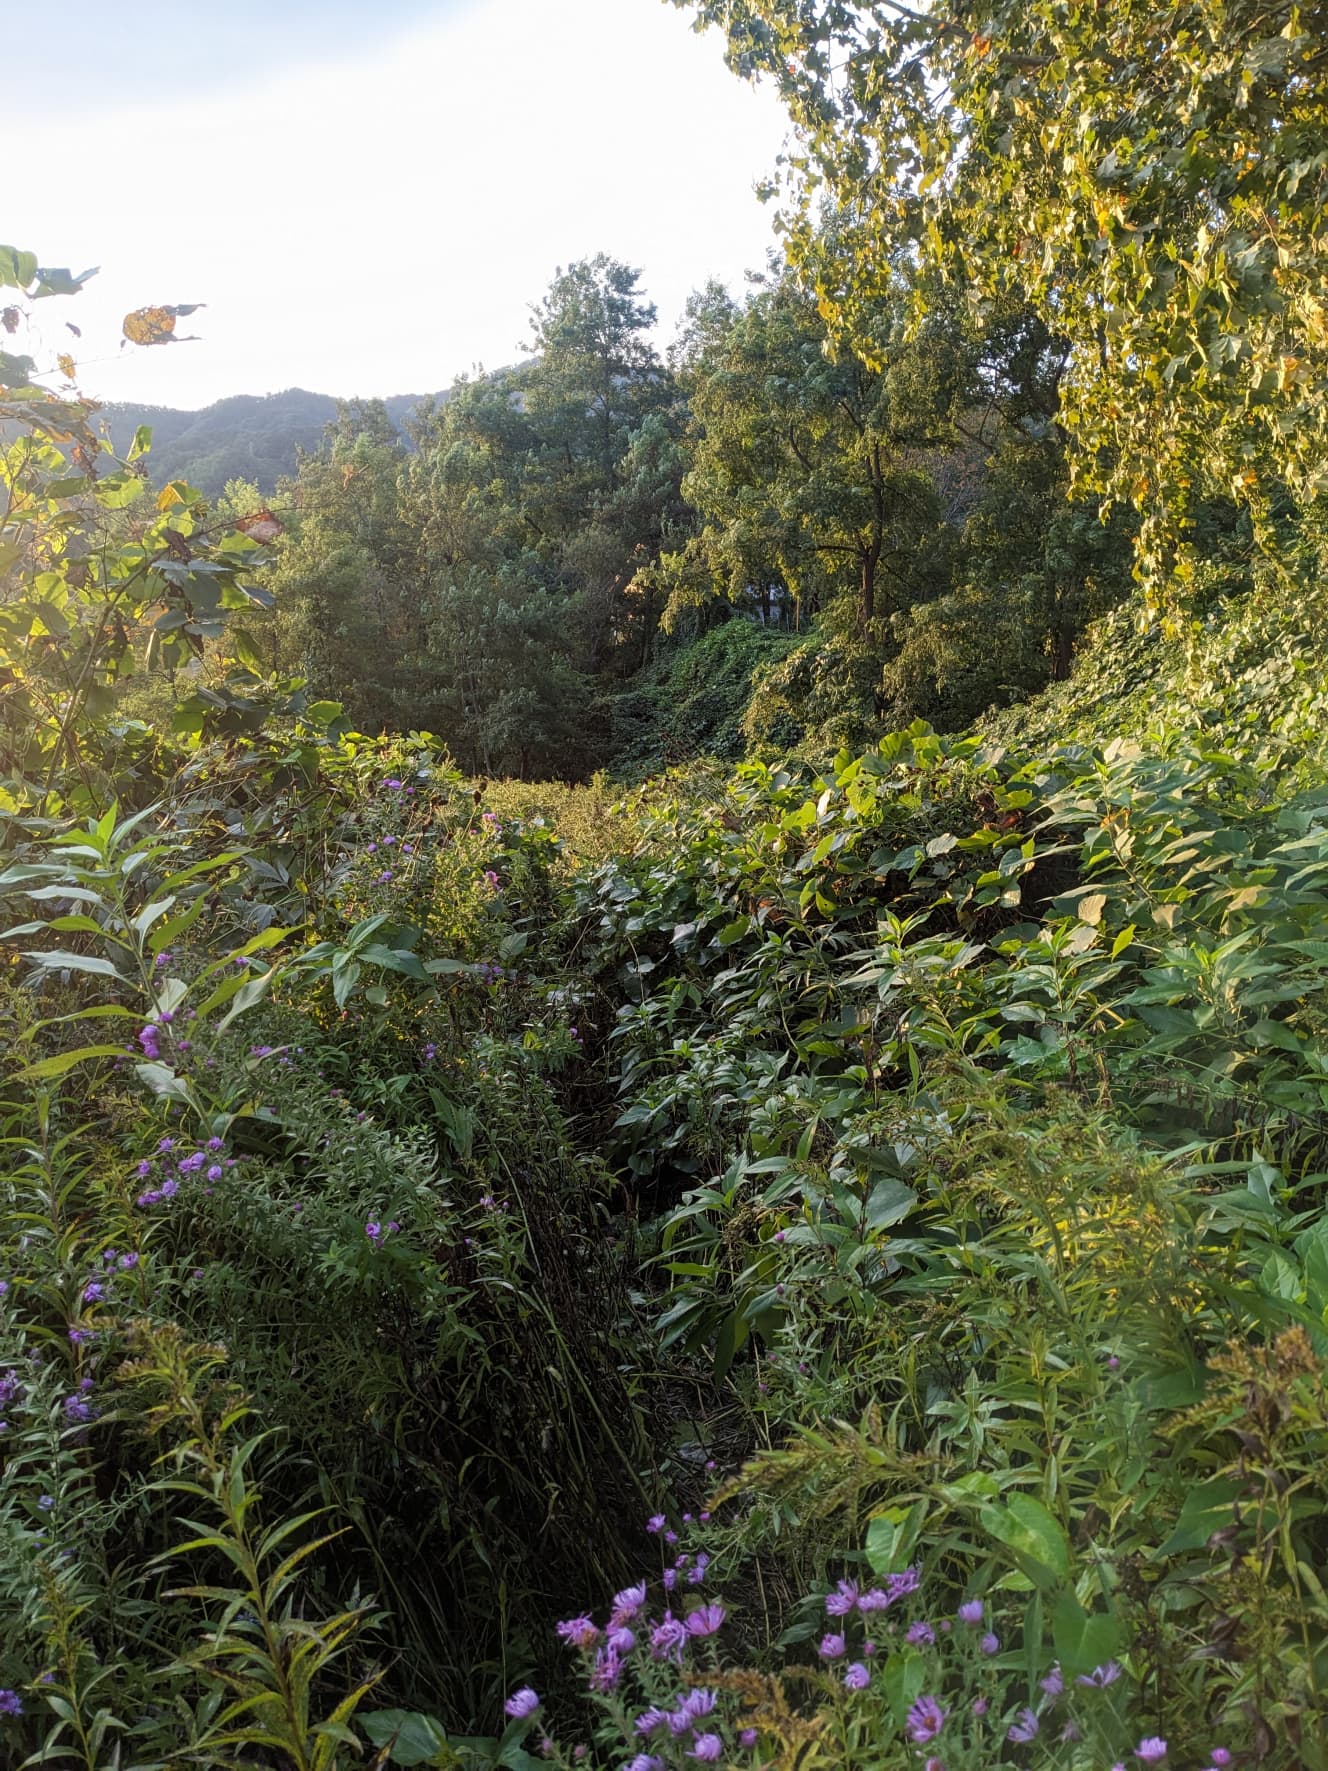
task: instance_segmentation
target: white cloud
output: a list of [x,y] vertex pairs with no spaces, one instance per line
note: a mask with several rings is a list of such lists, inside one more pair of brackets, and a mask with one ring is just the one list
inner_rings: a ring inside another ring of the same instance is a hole
[[[195,406],[225,394],[299,385],[340,395],[435,389],[478,361],[492,368],[517,356],[529,309],[558,266],[602,249],[640,266],[667,337],[690,289],[714,273],[732,284],[763,260],[771,224],[751,185],[771,168],[785,128],[774,98],[747,88],[724,69],[718,38],[692,34],[686,15],[652,0],[486,0],[454,21],[415,30],[355,59],[269,73],[248,90],[81,118],[79,130],[43,143],[41,169],[10,186],[7,235],[48,262],[103,268],[79,298],[47,304],[42,318],[51,349],[64,319],[82,325],[80,384],[96,396]],[[118,352],[118,318],[135,305],[204,300],[208,308],[180,325],[203,343]]]

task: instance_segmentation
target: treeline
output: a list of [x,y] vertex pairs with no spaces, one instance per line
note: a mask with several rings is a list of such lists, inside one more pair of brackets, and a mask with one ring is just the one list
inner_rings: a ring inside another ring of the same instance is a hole
[[[1083,627],[1130,589],[1131,516],[1068,499],[1065,440],[1057,419],[1067,348],[1025,309],[979,310],[938,293],[920,330],[905,323],[914,292],[904,274],[877,308],[869,351],[835,353],[815,301],[787,271],[773,267],[740,302],[713,283],[695,295],[667,357],[651,341],[656,314],[634,269],[602,254],[559,272],[534,313],[527,362],[466,380],[412,416],[406,441],[380,401],[348,403],[276,499],[287,528],[272,581],[277,607],[257,640],[266,665],[304,676],[365,731],[426,729],[443,736],[464,768],[487,775],[582,776],[603,765],[635,773],[706,750],[730,755],[761,744],[829,749],[920,716],[947,730],[1066,675]],[[254,487],[230,486],[232,506],[259,499]]]

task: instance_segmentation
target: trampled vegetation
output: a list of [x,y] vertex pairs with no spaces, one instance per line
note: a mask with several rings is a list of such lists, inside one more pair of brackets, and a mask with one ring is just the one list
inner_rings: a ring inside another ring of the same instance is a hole
[[[607,259],[571,268],[537,312],[539,355],[507,376],[463,385],[401,445],[371,407],[351,408],[279,498],[152,484],[146,435],[118,459],[74,390],[50,393],[27,358],[0,353],[0,728],[4,942],[0,1197],[0,1763],[124,1771],[508,1766],[994,1771],[1328,1767],[1328,640],[1321,419],[1328,339],[1307,267],[1327,259],[1321,12],[1001,8],[977,30],[898,9],[741,0],[715,7],[739,70],[778,77],[803,134],[787,264],[738,305],[708,290],[670,364],[648,347],[635,274]],[[0,247],[6,333],[82,280]],[[165,343],[176,315],[131,314],[126,336]],[[1093,121],[1071,145],[1057,131],[1068,104]]]

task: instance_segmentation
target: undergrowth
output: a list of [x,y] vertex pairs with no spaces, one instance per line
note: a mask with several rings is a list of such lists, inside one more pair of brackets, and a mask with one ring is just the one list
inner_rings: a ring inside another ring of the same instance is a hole
[[0,1695],[3,1762],[102,1767],[602,1764],[902,1767],[1326,1766],[1328,1236],[1321,1202],[1328,1165],[1328,809],[1318,628],[1246,604],[1186,648],[1103,629],[1099,665],[997,729],[945,739],[918,725],[823,770],[753,763],[668,777],[632,794],[463,781],[428,736],[378,744],[301,721],[148,765],[101,810],[7,815],[0,1527],[5,1543]]

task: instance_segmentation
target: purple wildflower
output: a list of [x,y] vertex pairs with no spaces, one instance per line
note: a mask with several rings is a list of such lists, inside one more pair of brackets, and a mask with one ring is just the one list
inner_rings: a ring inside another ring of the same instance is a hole
[[381,1224],[371,1219],[365,1226],[365,1233],[370,1242],[376,1244],[381,1238],[383,1234]]
[[634,1719],[634,1731],[643,1738],[655,1733],[666,1721],[666,1712],[654,1704]]
[[618,1656],[608,1649],[601,1648],[597,1651],[589,1682],[592,1690],[600,1693],[604,1693],[615,1689],[621,1677],[622,1663]]
[[982,1623],[985,1611],[984,1603],[980,1600],[975,1599],[966,1602],[960,1606],[957,1615],[960,1621],[972,1627]]
[[924,1646],[934,1645],[936,1639],[934,1630],[931,1624],[925,1620],[918,1620],[910,1626],[906,1633],[905,1639],[909,1644]]
[[862,1662],[856,1662],[849,1665],[843,1676],[843,1684],[848,1690],[858,1691],[866,1688],[870,1682],[870,1671]]
[[1040,1682],[1040,1687],[1046,1696],[1054,1701],[1064,1693],[1064,1679],[1059,1664],[1055,1664],[1047,1675]]
[[1208,1755],[1211,1765],[1219,1767],[1226,1767],[1230,1765],[1232,1760],[1232,1755],[1228,1749],[1221,1747],[1212,1748]]
[[687,1640],[688,1634],[685,1624],[667,1611],[662,1620],[654,1629],[651,1636],[651,1652],[654,1659],[680,1658],[681,1651]]
[[887,1603],[892,1605],[902,1598],[918,1591],[921,1584],[921,1571],[914,1566],[889,1576],[886,1581],[887,1593]]
[[1135,1750],[1135,1756],[1145,1764],[1158,1764],[1167,1756],[1168,1744],[1165,1739],[1158,1737],[1144,1737]]
[[859,1597],[859,1589],[856,1583],[848,1580],[842,1580],[837,1583],[837,1590],[825,1598],[825,1610],[829,1616],[842,1617],[849,1614],[856,1608]]
[[82,1294],[84,1303],[99,1303],[104,1301],[106,1294],[105,1285],[98,1281],[92,1281],[86,1285]]
[[[626,1771],[664,1771],[663,1761],[655,1755],[647,1754],[637,1754],[629,1761],[626,1767]],[[549,1740],[548,1749],[551,1755],[553,1748],[553,1743]]]
[[980,1650],[984,1655],[991,1656],[999,1652],[1000,1646],[1000,1639],[992,1632],[987,1632],[980,1638],[979,1645]]
[[653,1534],[659,1534],[665,1529],[667,1522],[666,1516],[662,1514],[657,1514],[652,1516],[647,1520],[646,1527],[647,1532]]
[[618,1655],[628,1655],[636,1646],[636,1638],[632,1630],[625,1625],[620,1625],[610,1630],[606,1638],[608,1648]]
[[536,1692],[530,1687],[523,1687],[514,1692],[505,1702],[504,1711],[513,1720],[524,1720],[533,1715],[540,1706],[541,1701]]
[[835,1633],[827,1633],[822,1639],[819,1645],[818,1652],[821,1658],[829,1660],[841,1658],[846,1652],[846,1639],[843,1634]]
[[1020,1709],[1015,1721],[1008,1730],[1007,1739],[1017,1744],[1028,1744],[1037,1737],[1040,1729],[1039,1719],[1034,1711],[1029,1708]]
[[0,1715],[18,1716],[23,1714],[23,1705],[18,1693],[10,1688],[0,1689]]
[[692,1749],[687,1756],[696,1760],[708,1762],[718,1760],[723,1753],[723,1743],[718,1735],[707,1732],[696,1736]]
[[680,1712],[688,1716],[693,1722],[713,1712],[716,1702],[716,1696],[713,1691],[706,1689],[694,1689],[685,1696],[679,1705]]
[[915,1744],[927,1744],[939,1735],[944,1725],[947,1713],[934,1696],[924,1695],[918,1698],[907,1712],[906,1727],[909,1737]]
[[617,1593],[614,1598],[614,1622],[628,1622],[636,1616],[645,1605],[647,1594],[647,1586],[644,1580]]
[[726,1614],[723,1606],[714,1603],[697,1608],[689,1613],[685,1621],[688,1634],[696,1638],[708,1637],[716,1633],[723,1624]]
[[590,1616],[581,1615],[571,1619],[559,1622],[556,1627],[558,1636],[563,1640],[580,1649],[589,1649],[598,1641],[600,1633]]
[[1121,1677],[1122,1669],[1116,1661],[1109,1661],[1098,1666],[1089,1674],[1079,1675],[1076,1681],[1080,1686],[1086,1687],[1105,1688]]
[[749,1750],[756,1746],[758,1738],[758,1731],[754,1728],[745,1728],[739,1731],[738,1740],[740,1746]]

